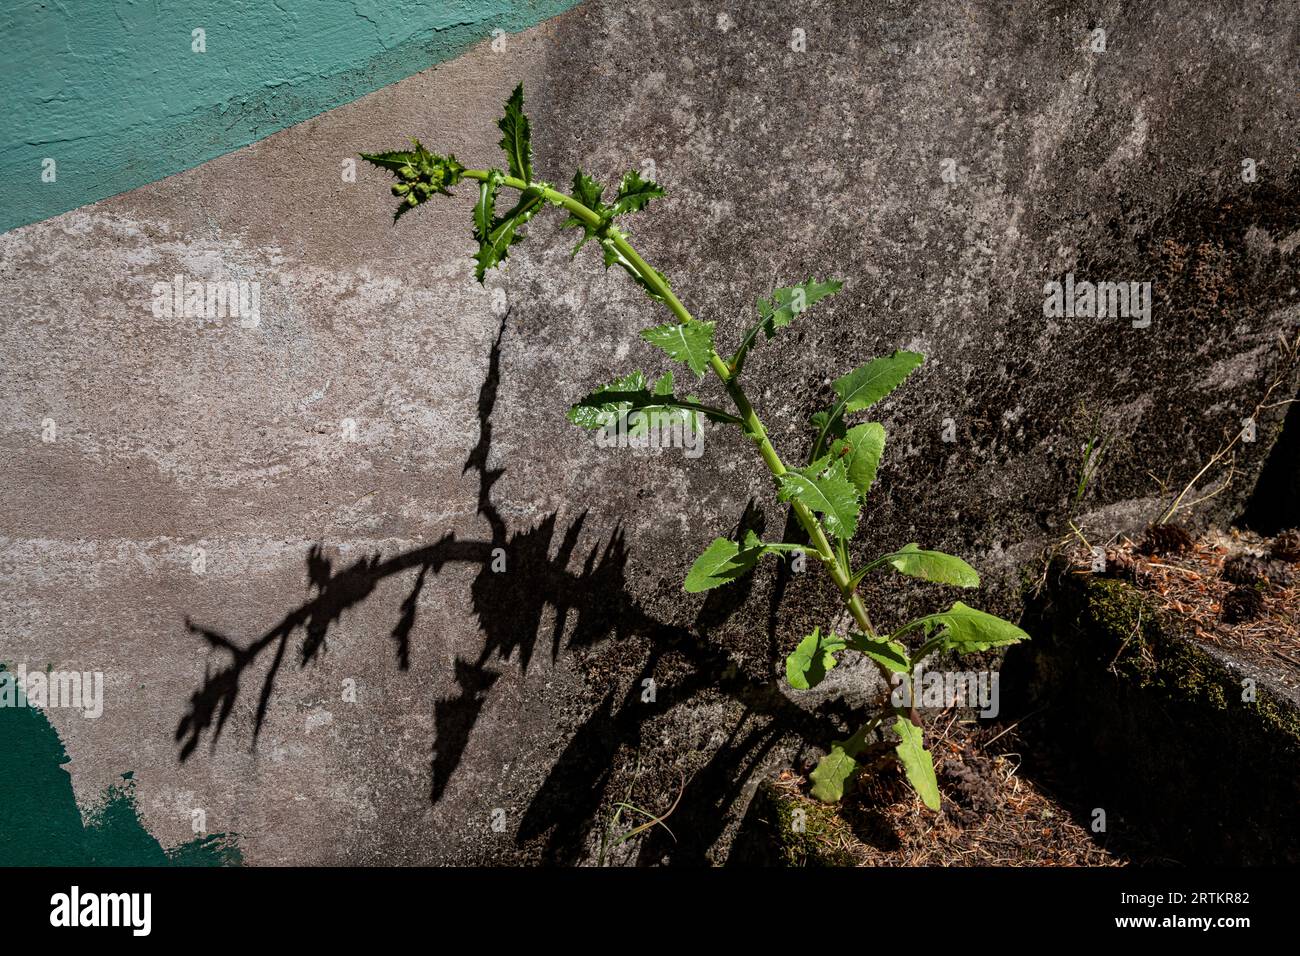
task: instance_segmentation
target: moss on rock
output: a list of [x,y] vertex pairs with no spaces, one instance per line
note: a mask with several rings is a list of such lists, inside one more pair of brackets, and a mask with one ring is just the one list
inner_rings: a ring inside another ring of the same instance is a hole
[[834,807],[810,800],[766,780],[756,791],[749,813],[754,825],[765,837],[761,855],[766,863],[796,867],[836,867],[853,866],[856,862],[850,848],[857,842],[848,824],[839,817]]
[[1084,803],[1108,809],[1108,817],[1143,842],[1164,846],[1172,857],[1188,863],[1272,863],[1300,861],[1300,838],[1290,820],[1300,798],[1300,707],[1265,673],[1197,640],[1193,622],[1156,604],[1126,581],[1080,573],[1060,559],[1049,570],[1047,586],[1028,609],[1026,624],[1035,637],[1007,659],[1027,686],[1009,691],[1028,700],[1027,708],[1043,708],[1045,737]]

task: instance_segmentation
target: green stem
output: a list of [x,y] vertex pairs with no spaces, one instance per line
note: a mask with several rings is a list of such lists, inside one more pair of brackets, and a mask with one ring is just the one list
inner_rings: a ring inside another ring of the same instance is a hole
[[[681,323],[696,321],[659,274],[640,255],[617,228],[604,222],[601,216],[574,198],[542,184],[525,182],[510,175],[501,178],[502,185],[519,190],[534,190],[547,201],[562,207],[593,228],[604,228],[604,235]],[[806,505],[796,500],[791,505],[796,518],[807,534],[819,558],[829,571],[858,627],[869,637],[877,636],[864,604],[857,593],[848,568],[829,541],[820,521]],[[744,432],[756,445],[760,455],[775,479],[786,473],[786,467],[768,438],[767,433],[730,366],[715,352],[710,352],[710,366],[724,386],[736,407]],[[485,182],[490,172],[486,170],[463,170],[463,178]],[[882,665],[881,670],[888,682],[888,673]]]

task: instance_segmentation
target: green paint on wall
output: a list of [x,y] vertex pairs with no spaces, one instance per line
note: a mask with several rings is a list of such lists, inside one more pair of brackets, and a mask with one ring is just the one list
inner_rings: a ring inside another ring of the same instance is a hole
[[[216,834],[165,850],[141,822],[131,773],[124,774],[122,783],[108,787],[84,818],[75,800],[71,778],[64,765],[70,762],[63,743],[41,709],[29,706],[20,694],[16,706],[0,706],[0,866],[235,866],[243,862],[234,834]],[[0,664],[0,680],[13,680]]]
[[62,767],[69,759],[56,732],[39,710],[23,706],[0,706],[0,865],[81,865],[87,858],[83,822],[74,798],[69,773]]
[[236,0],[16,0],[0,10],[5,67],[0,76],[0,102],[5,102],[6,134],[0,142],[0,232],[37,221],[185,170],[446,60],[496,30],[519,31],[574,5],[578,0],[280,0],[276,3]]

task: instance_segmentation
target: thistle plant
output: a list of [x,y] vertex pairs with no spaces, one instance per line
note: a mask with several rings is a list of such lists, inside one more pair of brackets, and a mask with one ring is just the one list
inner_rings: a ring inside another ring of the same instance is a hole
[[789,467],[773,445],[742,384],[747,363],[755,346],[778,335],[819,301],[841,290],[840,280],[812,280],[776,290],[757,301],[758,318],[729,357],[717,350],[714,322],[697,320],[680,301],[663,274],[651,267],[630,244],[623,223],[665,192],[635,171],[626,172],[609,202],[600,183],[578,169],[567,194],[534,177],[530,126],[523,109],[522,84],[510,96],[499,123],[506,168],[468,169],[453,156],[430,153],[415,139],[410,149],[361,156],[396,175],[397,218],[468,179],[479,186],[473,217],[475,276],[482,283],[487,271],[505,261],[512,246],[523,239],[522,227],[545,206],[558,206],[568,214],[561,226],[582,231],[572,253],[591,242],[600,249],[606,269],[618,265],[655,301],[671,312],[672,321],[642,331],[641,337],[680,364],[698,381],[711,373],[729,398],[732,411],[708,404],[693,394],[679,395],[672,370],[653,380],[635,370],[592,392],[569,409],[568,420],[583,429],[627,428],[631,434],[653,422],[700,430],[708,423],[739,427],[770,472],[780,501],[788,503],[809,543],[764,541],[751,530],[740,540],[716,537],[694,563],[685,579],[685,591],[695,594],[731,583],[752,571],[763,557],[812,552],[837,586],[855,627],[843,636],[818,628],[802,638],[785,663],[790,686],[802,690],[818,685],[846,651],[865,655],[879,671],[887,686],[877,711],[849,738],[835,741],[811,775],[814,796],[826,801],[840,800],[852,782],[861,756],[879,736],[891,731],[898,739],[894,749],[907,778],[929,809],[938,810],[940,799],[932,760],[915,707],[890,705],[890,688],[902,688],[901,700],[912,702],[911,685],[919,663],[935,652],[976,652],[1028,638],[1016,625],[957,601],[946,610],[918,618],[887,634],[876,631],[860,592],[862,581],[874,571],[890,571],[937,584],[975,588],[980,575],[962,558],[908,544],[854,568],[848,551],[862,508],[876,478],[887,434],[880,422],[849,422],[894,391],[925,360],[917,352],[901,351],[869,361],[833,381],[834,403],[810,417],[811,450],[803,467]]

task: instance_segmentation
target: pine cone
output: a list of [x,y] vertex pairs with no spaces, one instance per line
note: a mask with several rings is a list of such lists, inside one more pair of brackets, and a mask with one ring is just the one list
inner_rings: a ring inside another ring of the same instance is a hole
[[1271,547],[1271,553],[1274,558],[1288,562],[1300,562],[1300,529],[1292,529],[1281,532],[1274,540]]
[[1227,594],[1222,602],[1222,615],[1225,621],[1232,623],[1238,623],[1258,618],[1263,611],[1263,597],[1258,587],[1247,585],[1239,585]]
[[1146,555],[1160,555],[1193,550],[1195,543],[1193,537],[1181,526],[1174,524],[1152,524],[1147,527],[1143,539],[1138,548],[1139,553]]
[[1254,585],[1269,580],[1269,563],[1261,558],[1248,553],[1243,552],[1230,556],[1223,564],[1221,577],[1230,582],[1241,585]]
[[1132,578],[1135,572],[1136,563],[1132,555],[1124,550],[1109,548],[1105,550],[1106,574],[1117,577]]

